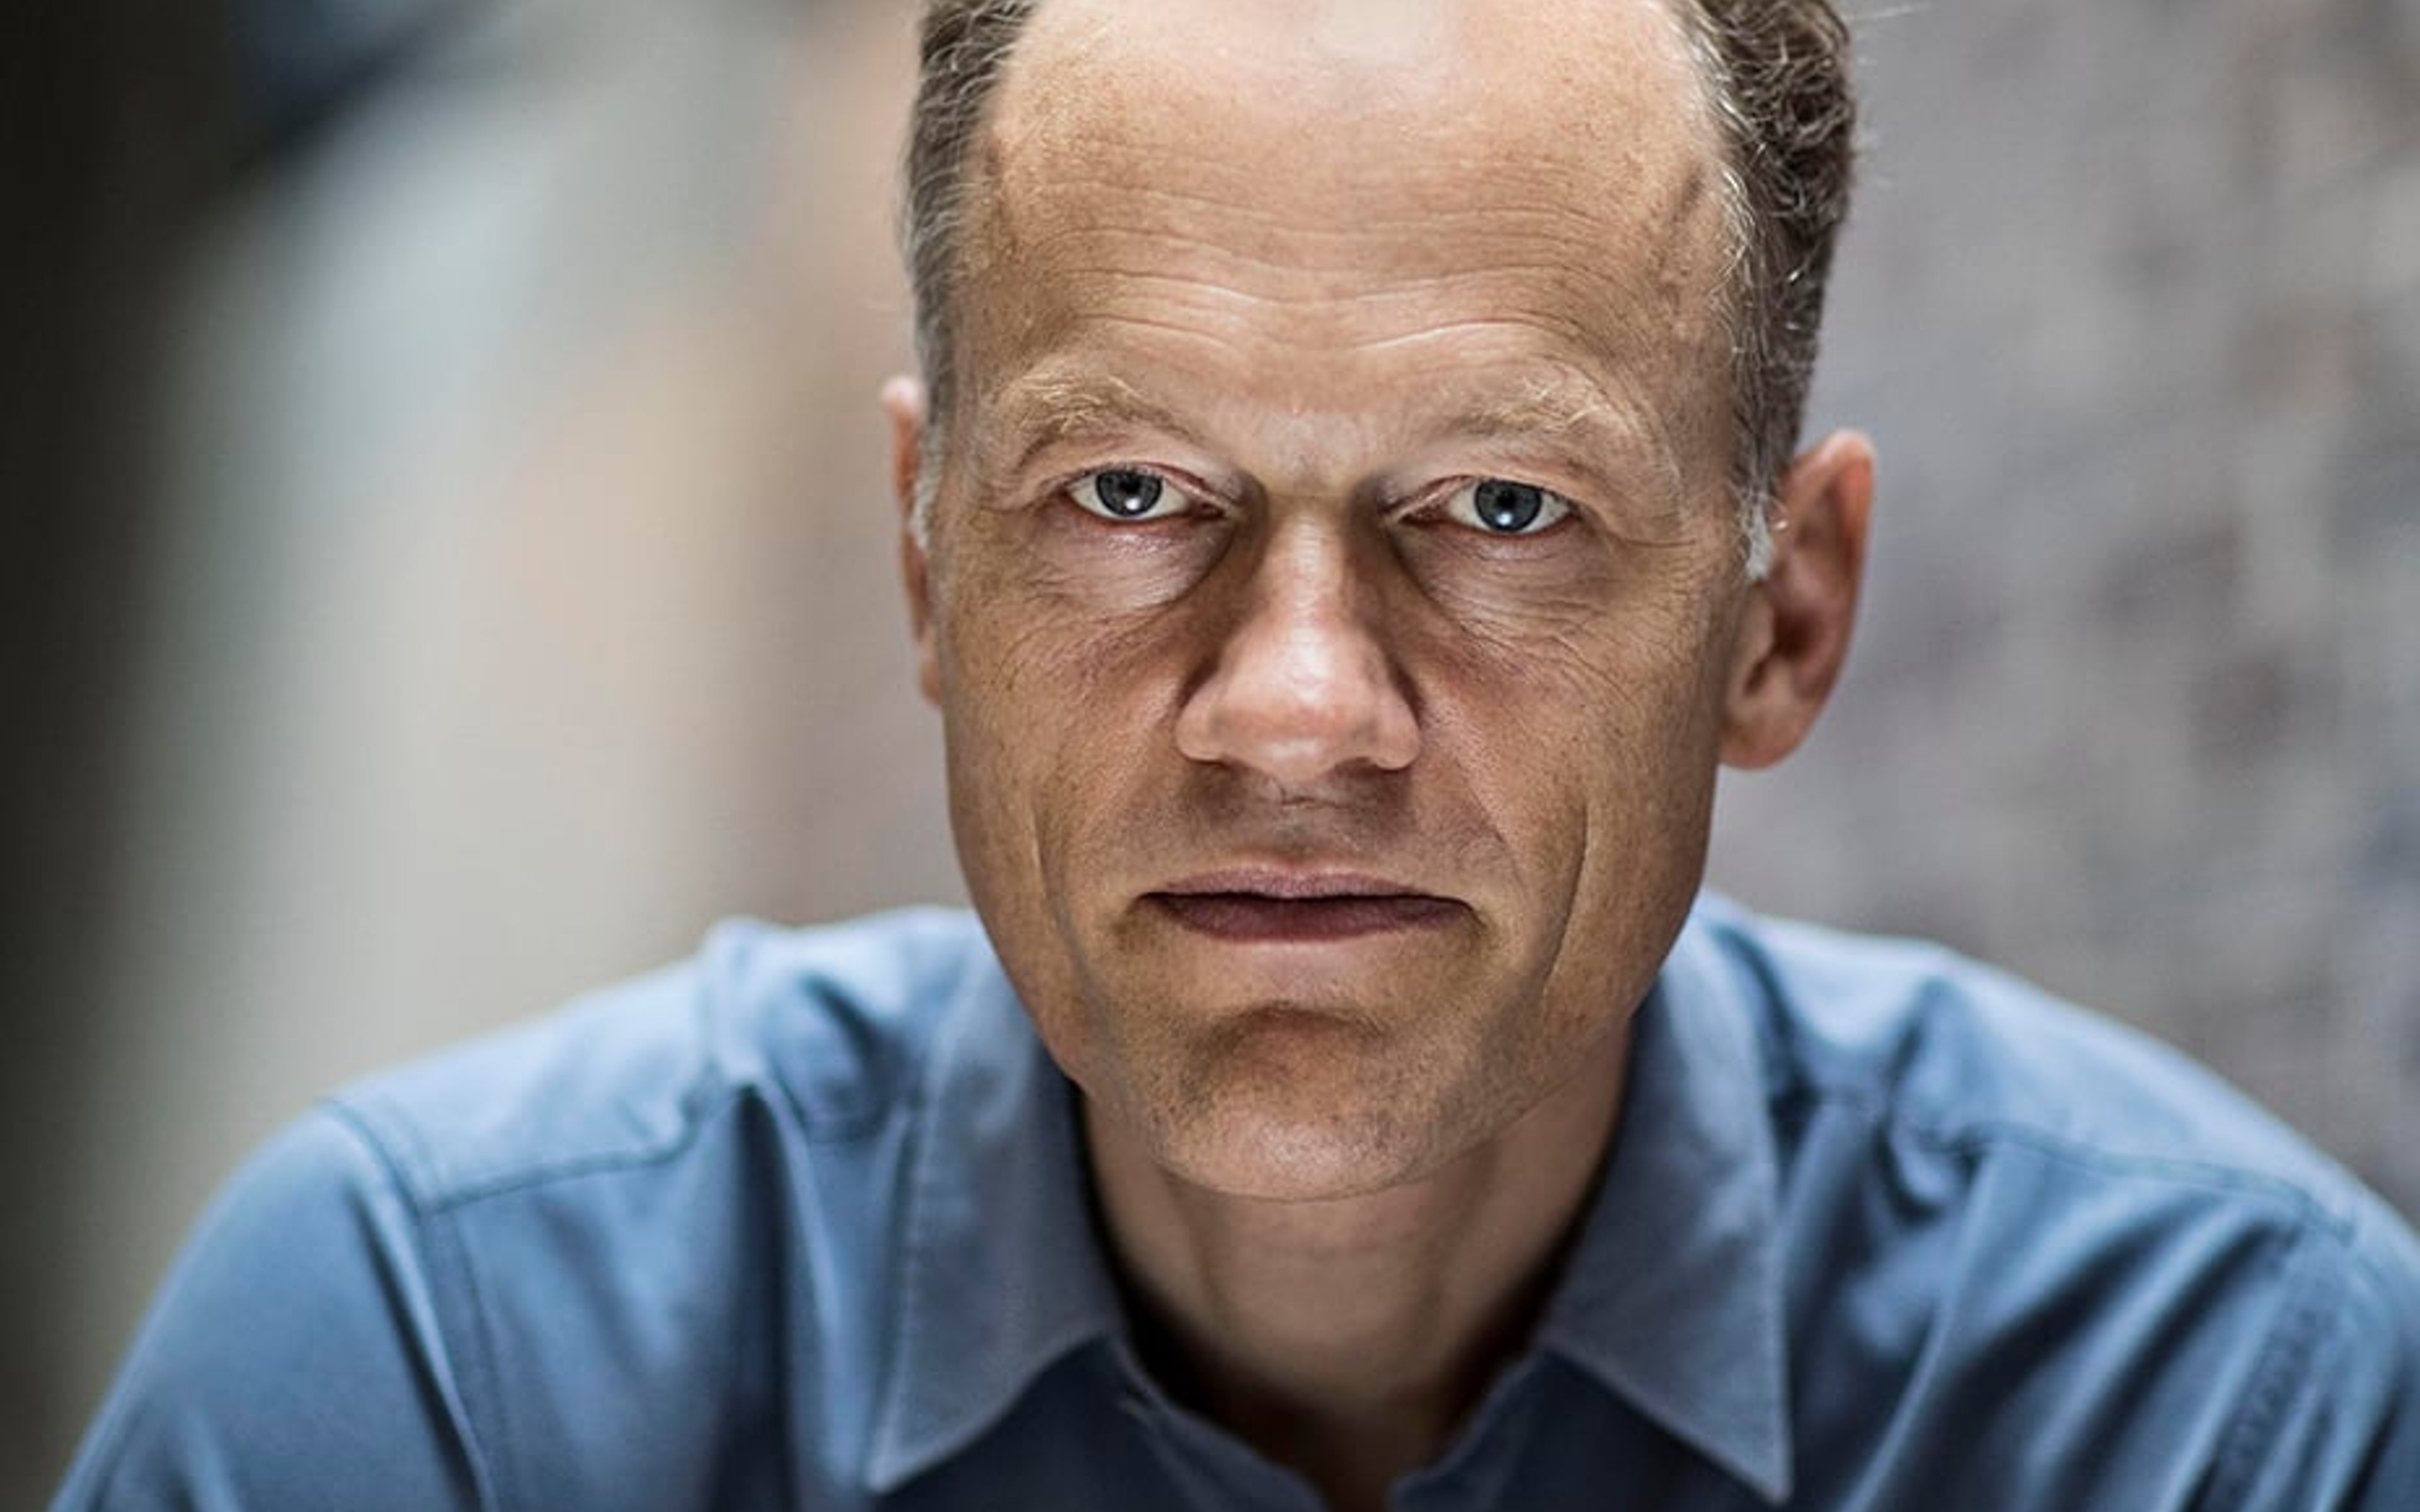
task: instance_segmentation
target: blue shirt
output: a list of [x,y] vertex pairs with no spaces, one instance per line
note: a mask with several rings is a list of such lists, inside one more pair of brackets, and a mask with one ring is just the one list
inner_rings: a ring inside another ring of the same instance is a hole
[[[1039,1047],[977,924],[923,910],[804,933],[726,926],[695,961],[336,1097],[277,1140],[231,1184],[178,1261],[58,1500],[59,1509],[807,1509],[1314,1508],[1308,1486],[1168,1397],[1137,1363],[1092,1215],[1068,1087]],[[1529,1350],[1503,1370],[1443,1458],[1395,1487],[1397,1508],[1823,1508],[1854,1512],[2132,1512],[2420,1508],[2420,1247],[2377,1198],[2176,1055],[1940,950],[1769,922],[1702,901],[1641,1011],[1618,1140]]]

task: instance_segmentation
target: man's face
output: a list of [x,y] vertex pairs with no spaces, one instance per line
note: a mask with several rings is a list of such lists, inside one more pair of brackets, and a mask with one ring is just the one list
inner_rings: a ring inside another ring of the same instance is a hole
[[1728,493],[1728,368],[1716,295],[1725,254],[1713,131],[1677,23],[1653,1],[1300,4],[1261,0],[1047,0],[1031,24],[976,154],[956,397],[927,553],[910,548],[927,688],[944,712],[955,837],[973,898],[1040,1032],[1107,1128],[1189,1180],[1239,1196],[1336,1196],[1411,1180],[1506,1127],[1584,1065],[1603,1066],[1677,932],[1700,876],[1714,780],[1743,640],[1740,548]]

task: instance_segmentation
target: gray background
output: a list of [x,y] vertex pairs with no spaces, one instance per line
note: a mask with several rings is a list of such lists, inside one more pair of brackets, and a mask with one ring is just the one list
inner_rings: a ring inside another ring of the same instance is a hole
[[[455,23],[364,107],[226,198],[168,287],[166,337],[138,387],[159,465],[122,572],[126,625],[83,686],[94,729],[88,889],[32,891],[12,933],[26,962],[0,1193],[10,1217],[0,1339],[0,1504],[40,1501],[181,1232],[242,1153],[329,1084],[683,951],[721,913],[808,919],[957,891],[941,817],[937,723],[912,696],[875,386],[905,363],[905,303],[889,255],[890,167],[911,66],[906,3],[525,1]],[[1850,678],[1809,748],[1777,772],[1726,781],[1715,878],[1760,907],[1947,939],[2145,1026],[2217,1063],[2413,1211],[2420,1184],[2420,3],[2404,0],[1984,0],[1862,12],[1859,49],[1873,150],[1838,282],[1815,421],[1869,428],[1884,457],[1870,592]]]

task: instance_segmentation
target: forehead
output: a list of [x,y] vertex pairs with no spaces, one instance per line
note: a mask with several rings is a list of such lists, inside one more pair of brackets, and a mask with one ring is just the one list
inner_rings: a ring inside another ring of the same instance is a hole
[[1523,335],[1632,368],[1664,366],[1714,340],[1724,248],[1713,119],[1681,24],[1662,0],[1043,0],[1015,54],[980,149],[978,211],[970,235],[968,325],[985,328],[975,365],[999,372],[1087,322],[1137,329],[1171,321],[1327,355],[1348,347],[1366,353],[1486,327],[1503,350]]
[[[1171,89],[1218,107],[1175,134],[1199,149],[1250,123],[1332,127],[1354,120],[1413,128],[1430,140],[1476,129],[1500,147],[1535,149],[1572,139],[1584,156],[1632,140],[1668,122],[1695,131],[1704,119],[1684,28],[1670,0],[1039,0],[1017,48],[1001,113],[1038,127],[1057,121],[1092,124],[1135,101],[1130,89]],[[1327,142],[1295,139],[1294,162]]]

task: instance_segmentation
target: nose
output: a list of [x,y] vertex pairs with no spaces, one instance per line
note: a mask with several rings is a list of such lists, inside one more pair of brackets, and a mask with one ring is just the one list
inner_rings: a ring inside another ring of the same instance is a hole
[[1334,776],[1359,770],[1397,771],[1409,765],[1420,749],[1419,720],[1372,617],[1371,591],[1356,581],[1348,541],[1325,525],[1291,529],[1271,541],[1239,590],[1240,605],[1217,645],[1216,660],[1179,712],[1176,733],[1180,751],[1193,761],[1248,770],[1265,778],[1289,795],[1301,793]]

